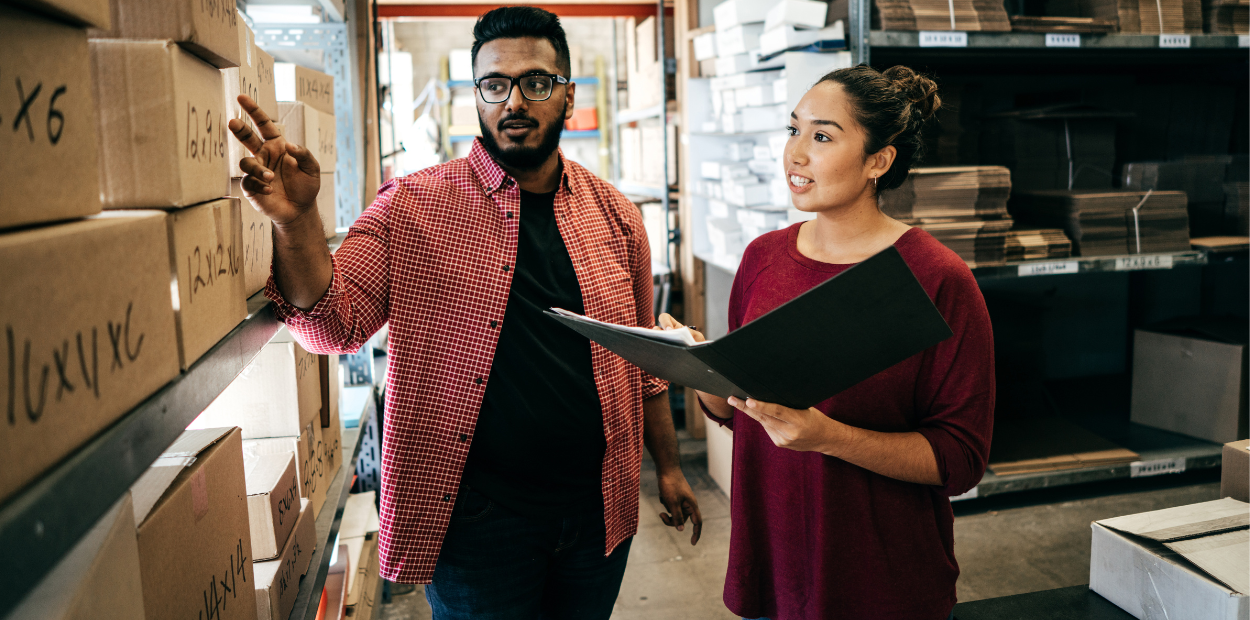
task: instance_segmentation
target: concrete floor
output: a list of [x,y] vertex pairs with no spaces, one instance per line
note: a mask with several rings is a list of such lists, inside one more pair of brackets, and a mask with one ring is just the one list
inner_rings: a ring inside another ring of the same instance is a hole
[[[1218,470],[1111,483],[1101,483],[987,498],[957,503],[955,527],[956,553],[962,573],[957,584],[958,600],[969,601],[1088,583],[1090,522],[1104,518],[1218,499]],[[727,498],[709,477],[699,442],[683,442],[683,468],[699,499],[704,521],[702,540],[695,548],[689,545],[689,530],[680,533],[661,525],[653,465],[645,458],[640,506],[640,529],[632,545],[627,569],[612,620],[731,620],[738,618],[724,607],[721,596],[728,554],[729,507]],[[392,604],[383,607],[383,620],[426,620],[432,617],[420,586],[414,593],[394,597]]]

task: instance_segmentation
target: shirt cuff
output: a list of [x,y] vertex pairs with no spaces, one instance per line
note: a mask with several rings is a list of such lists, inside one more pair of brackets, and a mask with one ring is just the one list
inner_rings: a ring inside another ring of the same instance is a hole
[[277,287],[271,265],[271,273],[264,289],[265,296],[274,302],[276,313],[279,319],[287,323],[305,323],[314,322],[330,315],[338,298],[342,293],[339,289],[337,276],[332,269],[332,279],[329,287],[318,302],[308,310],[303,310],[289,303]]
[[666,381],[643,373],[642,392],[642,399],[645,400],[660,394],[668,390],[670,384]]
[[733,430],[733,417],[727,418],[722,418],[712,413],[703,402],[696,394],[696,400],[699,406],[706,417],[720,426]]

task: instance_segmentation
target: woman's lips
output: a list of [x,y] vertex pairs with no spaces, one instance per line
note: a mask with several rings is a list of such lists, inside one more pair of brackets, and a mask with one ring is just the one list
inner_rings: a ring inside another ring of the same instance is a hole
[[804,193],[811,190],[815,184],[812,180],[800,175],[787,174],[787,182],[792,193],[799,194]]

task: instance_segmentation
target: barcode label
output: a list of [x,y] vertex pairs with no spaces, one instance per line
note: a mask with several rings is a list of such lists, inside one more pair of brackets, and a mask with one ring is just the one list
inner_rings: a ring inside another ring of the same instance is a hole
[[1238,35],[1238,47],[1245,48],[1250,47],[1250,35]]
[[1076,48],[1080,48],[1080,34],[1075,34],[1047,33],[1045,36],[1045,47]]
[[1162,459],[1147,461],[1138,461],[1130,464],[1131,478],[1146,477],[1165,474],[1183,473],[1185,470],[1186,461],[1185,457],[1174,457],[1169,459]]
[[1159,48],[1190,48],[1191,44],[1191,39],[1190,35],[1184,34],[1164,34],[1159,36]]
[[974,499],[978,498],[978,487],[974,487],[966,492],[960,495],[951,497],[949,499],[951,502]]
[[1118,257],[1116,260],[1115,271],[1137,270],[1156,269],[1170,269],[1173,265],[1173,256],[1169,254],[1163,255],[1143,255],[1123,257]]
[[968,43],[967,33],[960,31],[921,31],[919,34],[919,47],[967,47]]
[[1078,273],[1080,264],[1076,261],[1067,261],[1065,262],[1050,262],[1025,264],[1019,265],[1018,272],[1019,277],[1043,275]]

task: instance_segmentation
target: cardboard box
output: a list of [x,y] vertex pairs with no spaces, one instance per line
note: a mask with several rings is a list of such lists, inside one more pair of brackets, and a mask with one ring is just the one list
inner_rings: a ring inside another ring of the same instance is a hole
[[254,580],[241,435],[236,428],[188,430],[132,485],[146,617],[153,620],[210,616],[222,620],[253,620],[256,616]]
[[130,212],[122,214],[103,214],[85,220],[0,234],[0,268],[5,286],[0,286],[0,376],[15,379],[0,381],[1,402],[13,403],[8,423],[0,424],[0,454],[17,455],[0,468],[0,500],[4,499],[103,430],[178,374],[177,340],[171,302],[168,239],[163,213]]
[[1131,418],[1134,422],[1219,443],[1247,438],[1247,326],[1244,321],[1194,318],[1174,320],[1136,331],[1133,358]]
[[320,356],[322,396],[322,407],[321,411],[323,456],[327,470],[335,473],[342,464],[342,425],[339,413],[339,364],[337,355]]
[[[314,472],[316,476],[312,492],[321,495],[320,501],[324,503],[328,488],[337,474],[342,463],[341,429],[331,437],[327,437],[327,429],[321,427],[315,420],[312,424],[314,428],[314,439],[317,451],[315,463],[310,464],[310,470]],[[316,507],[319,513],[321,507],[319,503]]]
[[299,436],[308,423],[315,421],[320,429],[319,413],[321,406],[321,395],[318,357],[305,350],[291,338],[287,330],[283,329],[262,350],[255,359],[188,428],[210,428],[216,426],[240,426],[245,439],[252,439]]
[[297,436],[248,440],[244,440],[244,452],[250,456],[268,454],[295,454],[297,474],[300,482],[300,497],[309,500],[312,505],[314,518],[318,514],[327,497],[325,484],[321,484],[322,459],[317,447],[321,439],[320,426],[315,422],[309,422]]
[[242,236],[242,248],[243,288],[245,296],[249,297],[265,287],[270,275],[273,251],[273,223],[269,218],[256,209],[244,195],[241,179],[232,179],[231,188],[231,195],[240,199],[240,213]]
[[174,41],[207,62],[219,68],[237,67],[240,63],[238,24],[239,18],[235,5],[227,2],[208,0],[112,0],[114,36],[130,39],[165,39]]
[[223,82],[220,72],[169,41],[100,39],[90,42],[97,101],[100,115],[101,175],[105,208],[183,207],[226,196],[229,192],[229,167],[227,159],[227,140],[234,140],[226,128]]
[[224,198],[195,206],[168,212],[167,219],[171,264],[175,275],[176,302],[174,306],[176,316],[181,367],[185,370],[247,317],[247,295],[244,289],[242,224],[240,200],[233,198]]
[[[0,121],[6,129],[0,133],[0,178],[4,179],[3,197],[0,201],[0,229],[89,216],[101,210],[98,168],[97,119],[91,77],[91,60],[85,31],[25,12],[0,6],[0,75],[5,85],[5,96],[0,98]],[[66,170],[73,170],[73,182],[65,182]]]
[[[238,103],[238,95],[247,95],[257,102],[264,112],[275,119],[278,112],[272,57],[255,45],[254,33],[243,20],[238,20],[240,45],[240,65],[234,68],[222,69],[226,99],[225,107],[229,112],[229,118],[240,120],[257,132],[255,124]],[[227,142],[231,178],[240,178],[245,176],[239,166],[239,160],[252,155],[237,139],[230,137]]]
[[135,534],[133,502],[128,491],[65,556],[7,617],[14,619],[69,620],[131,620],[144,617],[138,546]]
[[337,163],[336,140],[336,118],[331,114],[327,114],[301,102],[290,102],[282,101],[277,103],[279,121],[286,129],[285,137],[290,141],[309,149],[317,160],[323,174],[333,174]]
[[335,174],[331,173],[322,173],[320,190],[317,196],[317,207],[322,223],[326,238],[330,239],[335,236],[337,219],[336,210]]
[[278,559],[254,563],[257,620],[284,620],[290,616],[299,591],[300,580],[308,571],[316,544],[315,518],[306,500],[301,500],[299,504],[298,520]]
[[320,111],[331,115],[335,115],[334,90],[334,78],[327,74],[290,63],[275,63],[275,78],[278,101],[301,102]]
[[244,453],[244,461],[252,548],[254,561],[262,561],[277,558],[284,548],[299,516],[300,508],[299,480],[297,474],[295,457],[294,453],[274,454],[260,454]]
[[110,7],[108,0],[12,0],[11,4],[23,7],[30,11],[44,14],[55,19],[79,26],[87,26],[106,29],[111,27]]
[[1222,452],[1221,481],[1220,496],[1233,498],[1243,502],[1250,502],[1250,439],[1225,444]]
[[1232,620],[1244,618],[1250,613],[1250,597],[1245,596],[1250,587],[1250,573],[1246,550],[1250,540],[1250,505],[1226,498],[1220,500],[1098,521],[1092,525],[1090,588],[1136,618],[1168,618],[1172,620]]
[[361,603],[362,599],[367,599],[364,593],[369,590],[372,583],[372,576],[378,572],[377,559],[377,537],[367,538],[351,539],[351,541],[359,541],[360,549],[353,549],[351,544],[348,545],[354,558],[359,559],[352,565],[356,567],[348,583],[348,591],[346,602],[349,616],[355,617],[355,610]]
[[366,574],[366,580],[355,606],[348,610],[348,615],[355,619],[370,619],[375,617],[375,609],[380,606],[383,587],[383,581],[380,577],[380,564],[376,543],[372,547],[369,559],[370,565]]

